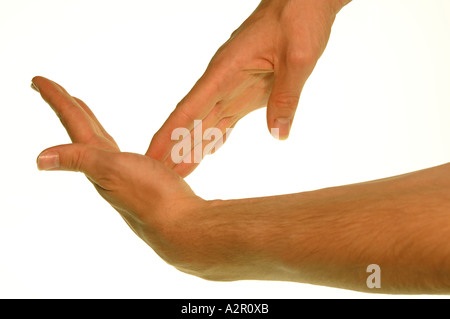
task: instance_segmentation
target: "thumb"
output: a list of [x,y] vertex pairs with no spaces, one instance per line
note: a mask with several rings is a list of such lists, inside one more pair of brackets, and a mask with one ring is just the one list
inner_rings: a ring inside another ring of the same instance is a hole
[[267,110],[267,122],[269,130],[274,137],[283,140],[288,138],[293,120],[298,104],[304,81],[301,74],[289,70],[289,68],[285,68],[274,75],[274,82],[272,91],[268,101]]
[[88,145],[75,143],[73,144],[61,145],[49,148],[43,151],[37,158],[37,166],[39,170],[52,170],[72,171],[83,172],[94,181],[96,182],[101,179],[101,177],[105,175],[111,161],[111,152],[99,149]]

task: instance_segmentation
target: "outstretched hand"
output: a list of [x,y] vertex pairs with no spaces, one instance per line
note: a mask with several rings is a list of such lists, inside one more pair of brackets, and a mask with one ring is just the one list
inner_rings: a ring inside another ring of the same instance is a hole
[[[286,139],[289,134],[303,86],[315,67],[327,44],[336,14],[348,0],[263,0],[253,14],[232,34],[230,38],[218,51],[212,59],[206,71],[192,89],[179,104],[153,138],[146,154],[160,161],[184,177],[193,171],[200,161],[196,154],[205,155],[218,148],[205,149],[211,142],[199,144],[193,137],[194,124],[195,120],[202,120],[201,136],[206,139],[210,139],[207,130],[215,128],[221,132],[222,138],[215,136],[214,141],[219,147],[227,137],[227,128],[232,128],[243,117],[256,109],[267,106],[267,124],[271,134],[280,139]],[[173,137],[173,132],[178,128],[184,128],[192,132],[184,137],[192,140],[184,145],[190,146],[190,151],[185,152],[183,161],[174,161],[171,155],[175,145],[179,143],[178,136]],[[200,147],[200,151],[193,151],[195,147]]]
[[62,170],[83,172],[93,184],[101,196],[111,204],[121,215],[134,232],[148,244],[167,261],[173,255],[173,248],[169,243],[173,224],[181,218],[186,211],[203,201],[193,193],[193,192],[180,176],[157,161],[146,156],[138,154],[121,152],[115,141],[106,131],[86,104],[78,98],[73,97],[63,88],[54,82],[42,77],[35,77],[32,81],[32,86],[52,108],[63,124],[72,140],[72,144],[55,146],[45,150],[38,156],[37,163],[39,170]]

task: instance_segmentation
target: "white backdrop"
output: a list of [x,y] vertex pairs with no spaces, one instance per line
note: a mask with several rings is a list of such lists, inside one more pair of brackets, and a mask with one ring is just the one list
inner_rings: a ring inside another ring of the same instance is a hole
[[[226,283],[209,282],[177,271],[163,261],[131,231],[121,218],[95,191],[82,174],[66,172],[41,172],[36,169],[35,158],[46,147],[69,142],[67,134],[51,110],[29,86],[33,75],[43,75],[60,83],[74,95],[83,99],[93,110],[124,151],[145,152],[153,134],[202,73],[215,51],[257,6],[258,0],[77,1],[47,0],[0,0],[0,137],[1,141],[0,282],[0,298],[291,298],[342,297],[371,298],[377,296],[338,289],[293,283],[247,281]],[[289,141],[279,142],[273,139],[266,128],[265,109],[254,112],[238,123],[229,140],[216,154],[207,158],[187,180],[196,193],[204,198],[241,198],[290,193],[381,178],[450,162],[450,0],[355,0],[338,15],[328,47],[305,87]]]

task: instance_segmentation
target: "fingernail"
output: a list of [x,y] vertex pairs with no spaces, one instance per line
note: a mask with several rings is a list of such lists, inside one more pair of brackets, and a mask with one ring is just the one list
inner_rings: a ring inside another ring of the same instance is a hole
[[40,92],[37,86],[32,82],[31,84],[31,88],[37,92],[39,93]]
[[274,122],[274,127],[273,127],[271,132],[274,137],[278,139],[284,139],[288,138],[291,126],[291,119],[287,118],[277,118]]
[[40,154],[37,160],[37,165],[39,170],[48,170],[52,169],[59,168],[60,165],[59,160],[59,154],[53,151],[50,151]]

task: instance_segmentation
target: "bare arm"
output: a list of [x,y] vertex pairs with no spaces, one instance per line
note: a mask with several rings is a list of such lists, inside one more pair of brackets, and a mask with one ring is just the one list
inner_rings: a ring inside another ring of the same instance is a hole
[[291,281],[366,291],[367,265],[376,264],[381,268],[381,288],[371,292],[400,293],[450,293],[450,245],[447,237],[450,232],[450,164],[440,166],[396,177],[376,181],[295,194],[262,198],[220,201],[206,201],[196,195],[182,178],[158,161],[142,155],[122,152],[85,103],[73,97],[59,85],[43,77],[35,77],[32,85],[50,105],[60,118],[72,140],[72,144],[54,146],[42,152],[38,158],[38,167],[43,170],[83,171],[102,197],[112,205],[136,234],[167,262],[182,271],[211,280],[242,280],[247,279]]
[[[189,237],[180,237],[191,261],[202,261],[192,273],[205,278],[215,280],[232,280],[251,279],[291,281],[381,293],[450,293],[450,245],[448,239],[450,228],[450,163],[425,170],[372,182],[343,186],[296,194],[262,198],[209,202],[203,211],[197,212],[182,222]],[[381,270],[381,289],[369,289],[366,283],[368,277],[367,266],[377,264]]]

